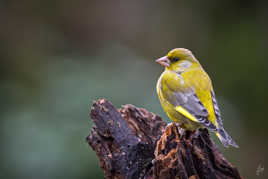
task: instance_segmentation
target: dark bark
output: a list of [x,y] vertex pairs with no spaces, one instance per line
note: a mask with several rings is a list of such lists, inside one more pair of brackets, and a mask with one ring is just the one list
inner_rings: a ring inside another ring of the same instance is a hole
[[142,108],[138,108],[129,104],[124,106],[118,110],[107,100],[102,99],[92,105],[91,112],[91,117],[94,123],[91,133],[87,138],[87,141],[99,157],[101,169],[103,169],[105,178],[127,178],[132,179],[139,178],[143,178],[147,179],[152,178],[178,178],[182,179],[187,178],[199,178],[203,179],[210,178],[241,178],[236,168],[229,163],[219,151],[215,144],[210,139],[207,129],[200,129],[198,135],[189,131],[184,131],[173,124],[166,127],[166,123],[158,116]]

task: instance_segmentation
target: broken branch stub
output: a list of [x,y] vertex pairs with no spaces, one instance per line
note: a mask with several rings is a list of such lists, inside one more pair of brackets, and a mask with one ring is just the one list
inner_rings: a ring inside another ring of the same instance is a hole
[[142,108],[138,108],[130,104],[122,106],[122,108],[117,110],[109,101],[102,99],[93,104],[91,111],[91,117],[95,125],[92,128],[91,133],[87,138],[88,143],[96,153],[100,161],[100,165],[104,172],[105,178],[114,178],[119,179],[127,178],[132,179],[139,178],[143,178],[147,179],[152,178],[225,178],[241,178],[236,168],[231,165],[223,156],[219,151],[215,144],[210,140],[208,131],[204,129],[199,130],[199,135],[195,135],[191,131],[180,132],[175,124],[172,124],[167,127],[165,122],[158,116]]

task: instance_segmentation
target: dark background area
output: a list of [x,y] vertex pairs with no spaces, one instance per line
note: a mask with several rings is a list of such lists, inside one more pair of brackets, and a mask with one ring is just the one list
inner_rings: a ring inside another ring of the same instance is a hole
[[1,145],[0,177],[7,178],[67,178],[103,178],[96,155],[85,141],[92,125],[89,119],[89,110],[93,100],[104,97],[110,100],[118,107],[127,103],[146,108],[168,120],[159,103],[155,89],[157,80],[164,68],[153,61],[175,47],[188,48],[195,54],[212,79],[219,104],[223,115],[225,128],[241,148],[237,149],[231,148],[225,150],[215,137],[216,141],[227,159],[236,166],[245,178],[268,178],[267,171],[257,172],[258,167],[268,167],[268,122],[267,115],[268,85],[267,80],[268,60],[267,56],[268,7],[265,1],[222,1],[218,0],[196,1],[162,1],[158,0],[136,1],[98,1],[30,0],[26,1],[2,0],[0,4],[0,134]]

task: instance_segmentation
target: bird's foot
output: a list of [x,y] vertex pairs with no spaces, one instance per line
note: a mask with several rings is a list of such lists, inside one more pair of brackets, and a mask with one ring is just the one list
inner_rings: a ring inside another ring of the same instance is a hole
[[182,128],[179,126],[177,126],[179,133],[179,134],[183,135],[184,134],[186,130]]
[[179,123],[175,123],[175,125],[176,125],[178,130],[181,135],[183,135],[185,132],[186,131],[185,128],[184,124]]
[[167,124],[166,127],[167,128],[173,124],[173,122],[171,122]]
[[171,127],[172,124],[173,126],[173,122],[171,122],[167,124],[165,128],[166,131],[169,127]]

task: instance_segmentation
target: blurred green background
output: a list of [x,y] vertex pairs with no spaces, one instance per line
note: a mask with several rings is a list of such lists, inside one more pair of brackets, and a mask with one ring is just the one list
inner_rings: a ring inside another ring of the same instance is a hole
[[268,167],[268,121],[267,117],[268,83],[267,77],[268,63],[267,53],[268,9],[265,1],[212,0],[202,1],[162,1],[158,0],[136,1],[107,1],[21,0],[1,0],[0,5],[0,133],[1,144],[0,178],[103,178],[96,155],[86,143],[85,138],[89,133],[92,125],[89,119],[89,110],[93,100],[104,97],[112,101],[116,107],[129,103],[145,108],[167,119],[159,103],[155,90],[156,81],[164,69],[153,61],[164,55],[172,48],[183,47],[192,50],[212,79],[217,97],[223,115],[225,128],[239,145],[239,149],[219,147],[229,161],[234,164],[245,178],[268,178],[268,171],[256,173],[258,166]]

